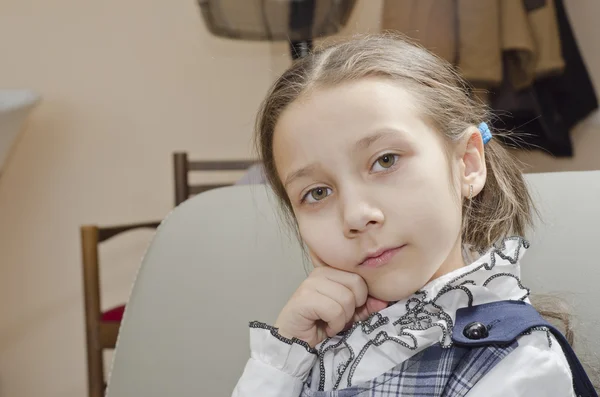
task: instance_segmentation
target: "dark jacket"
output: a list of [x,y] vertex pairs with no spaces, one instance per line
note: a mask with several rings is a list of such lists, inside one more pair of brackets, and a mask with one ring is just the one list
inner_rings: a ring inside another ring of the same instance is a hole
[[520,133],[519,140],[527,149],[539,148],[559,157],[573,157],[573,148],[569,132],[579,122],[584,119],[598,108],[598,100],[586,67],[581,56],[567,16],[563,0],[554,0],[554,4],[559,28],[562,55],[565,65],[563,73],[538,79],[529,87],[517,92],[504,82],[503,88],[492,95],[491,104],[499,118],[492,123],[497,128],[501,128]]
[[456,65],[459,71],[476,89],[474,93],[489,104],[495,112],[494,127],[516,132],[513,136],[526,148],[539,148],[557,156],[572,156],[573,152],[569,131],[598,107],[596,95],[574,37],[562,0],[432,0],[385,0],[382,18],[382,29],[400,31],[416,39],[427,48]]

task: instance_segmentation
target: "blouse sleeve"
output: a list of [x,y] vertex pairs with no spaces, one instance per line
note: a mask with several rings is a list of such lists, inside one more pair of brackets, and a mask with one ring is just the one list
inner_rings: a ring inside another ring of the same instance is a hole
[[254,321],[250,326],[250,342],[251,356],[247,363],[243,373],[233,392],[232,397],[296,397],[300,396],[303,386],[306,381],[311,370],[316,361],[316,351],[304,342],[297,339],[289,339],[279,335],[276,328]]
[[470,390],[466,397],[502,397],[506,396],[517,397],[544,397],[548,396],[575,397],[572,376],[568,362],[558,342],[551,334],[544,331],[535,331],[531,334],[523,336],[518,340],[519,346],[499,363]]

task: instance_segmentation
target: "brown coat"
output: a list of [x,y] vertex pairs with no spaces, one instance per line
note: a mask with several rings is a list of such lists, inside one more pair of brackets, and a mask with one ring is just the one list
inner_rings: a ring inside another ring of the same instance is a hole
[[538,77],[562,71],[564,64],[562,57],[559,35],[553,0],[388,0],[384,0],[382,29],[399,31],[413,38],[441,57],[457,65],[462,75],[477,87],[492,87],[500,85],[503,78],[503,55],[508,55],[505,63],[507,75],[514,87],[518,89],[528,86]]

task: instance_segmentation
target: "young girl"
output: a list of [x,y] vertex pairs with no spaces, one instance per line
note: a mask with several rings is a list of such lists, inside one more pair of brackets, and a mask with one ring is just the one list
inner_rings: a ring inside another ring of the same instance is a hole
[[[237,397],[358,396],[567,396],[596,395],[564,338],[528,305],[529,290],[519,281],[519,260],[529,243],[519,237],[532,222],[531,200],[517,165],[488,129],[486,108],[472,98],[464,81],[447,64],[413,43],[387,36],[373,36],[337,44],[299,60],[277,80],[266,99],[257,122],[257,139],[266,177],[296,227],[315,268],[289,300],[273,326],[251,322],[251,357],[232,395]],[[469,259],[479,251],[479,259]]]

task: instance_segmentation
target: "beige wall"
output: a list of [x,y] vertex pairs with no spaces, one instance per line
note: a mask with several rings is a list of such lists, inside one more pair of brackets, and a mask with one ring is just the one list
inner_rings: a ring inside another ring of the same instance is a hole
[[[0,183],[0,396],[24,397],[28,396],[71,397],[85,395],[85,364],[78,229],[82,223],[120,223],[162,218],[172,206],[171,152],[184,149],[197,158],[247,158],[254,113],[271,80],[290,63],[286,44],[243,43],[216,39],[206,33],[194,1],[151,1],[1,0],[0,5],[0,87],[31,88],[40,91],[45,101],[35,110]],[[108,246],[102,251],[105,306],[125,301],[137,266],[152,233],[141,232]],[[600,84],[600,55],[593,37],[600,37],[600,29],[592,17],[600,14],[600,5],[594,0],[569,0],[576,31],[598,88]],[[576,130],[577,159],[559,164],[534,155],[538,169],[567,168],[599,168],[600,119]],[[347,32],[377,30],[381,0],[362,0]]]
[[[1,0],[0,5],[0,87],[30,87],[42,93],[43,103],[33,112],[30,123],[0,181],[0,396],[24,396],[80,397],[85,395],[85,364],[78,226],[90,222],[109,223],[162,219],[172,206],[172,176],[170,155],[174,150],[187,150],[200,158],[246,157],[255,108],[271,80],[269,45],[221,41],[206,34],[195,1],[153,1]],[[103,270],[106,306],[126,300],[133,275],[151,233],[139,233],[109,246],[101,254],[108,265]]]
[[[78,225],[85,223],[107,224],[164,218],[173,204],[171,154],[175,150],[188,150],[192,156],[206,158],[242,158],[250,156],[249,143],[256,109],[274,76],[289,63],[288,46],[229,41],[213,38],[205,30],[194,1],[149,1],[5,0],[0,1],[0,87],[28,87],[39,91],[45,100],[33,113],[0,183],[0,396],[24,396],[79,397],[85,395],[85,363]],[[152,233],[140,232],[109,245],[100,253],[107,266],[103,267],[104,301],[106,307],[126,300],[139,260]],[[350,24],[357,30],[376,25],[377,10],[371,10]]]

